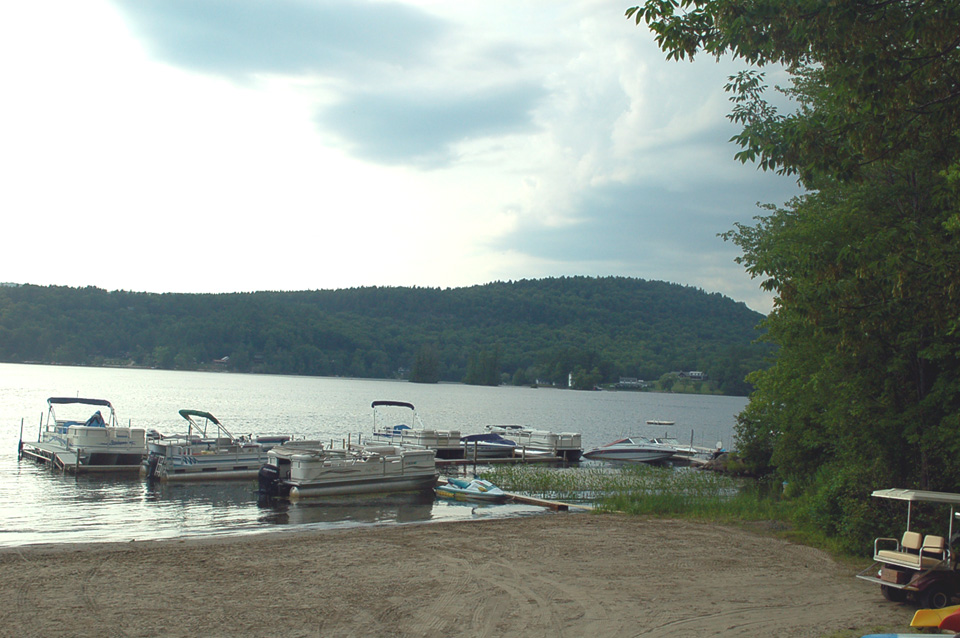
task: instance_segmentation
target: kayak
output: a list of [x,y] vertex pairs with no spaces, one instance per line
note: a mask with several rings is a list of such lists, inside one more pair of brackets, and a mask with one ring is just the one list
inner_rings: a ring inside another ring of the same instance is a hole
[[955,605],[937,609],[920,609],[915,612],[913,619],[910,624],[911,627],[940,627],[940,623],[947,617],[956,612],[960,612],[960,605]]
[[460,500],[471,500],[489,502],[504,502],[510,496],[488,481],[476,478],[472,479],[448,478],[445,483],[434,488],[438,496]]
[[947,630],[955,632],[960,632],[960,611],[955,611],[948,615],[942,620],[938,626],[942,630]]

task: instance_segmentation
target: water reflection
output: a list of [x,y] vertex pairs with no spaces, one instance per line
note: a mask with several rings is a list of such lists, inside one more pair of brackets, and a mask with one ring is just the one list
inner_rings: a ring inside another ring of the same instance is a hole
[[435,498],[432,492],[373,495],[352,495],[336,496],[292,502],[274,500],[260,503],[261,513],[257,519],[262,523],[281,525],[307,525],[321,523],[341,523],[347,525],[393,522],[403,523],[428,521],[432,519]]

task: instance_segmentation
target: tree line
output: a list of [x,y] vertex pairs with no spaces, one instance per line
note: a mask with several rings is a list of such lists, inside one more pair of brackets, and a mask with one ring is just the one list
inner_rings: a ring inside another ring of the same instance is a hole
[[755,343],[762,315],[724,296],[680,285],[618,277],[571,277],[493,283],[465,288],[369,287],[335,290],[214,294],[165,294],[35,285],[0,287],[0,360],[7,362],[31,361],[86,365],[131,365],[175,369],[215,368],[243,372],[382,378],[404,377],[419,382],[453,381],[487,385],[545,383],[566,385],[571,374],[584,381],[582,385],[614,383],[622,376],[656,379],[675,370],[706,370],[711,391],[745,395],[749,390],[745,375],[768,364],[772,347]]
[[[955,492],[960,481],[960,74],[959,0],[890,1],[648,0],[626,14],[648,28],[669,59],[732,56],[746,67],[726,85],[733,103],[729,118],[741,126],[735,158],[797,179],[807,193],[783,205],[771,205],[753,224],[739,224],[726,236],[742,249],[741,263],[777,300],[765,324],[767,339],[779,347],[776,364],[750,376],[756,388],[738,422],[738,449],[751,470],[787,485],[798,519],[840,540],[849,549],[868,553],[873,536],[897,536],[903,521],[869,497],[872,490],[893,487]],[[789,82],[769,89],[763,66],[786,70]],[[940,523],[915,510],[917,526]]]

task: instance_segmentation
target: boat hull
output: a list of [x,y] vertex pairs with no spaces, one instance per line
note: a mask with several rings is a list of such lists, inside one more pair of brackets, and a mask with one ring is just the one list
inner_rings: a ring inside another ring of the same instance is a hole
[[434,450],[414,450],[393,446],[360,446],[346,450],[329,450],[310,444],[297,442],[272,448],[268,454],[269,462],[259,469],[260,494],[295,500],[301,498],[331,495],[403,492],[432,489],[438,480]]
[[141,475],[149,479],[164,482],[255,479],[261,467],[266,460],[266,454],[238,458],[234,456],[220,459],[205,459],[191,463],[185,458],[149,457],[141,466]]
[[622,450],[615,451],[595,450],[591,450],[583,455],[586,459],[596,460],[623,462],[653,462],[666,460],[673,457],[675,453],[666,451]]
[[145,452],[138,449],[121,449],[103,446],[92,448],[72,448],[50,443],[28,443],[24,442],[21,449],[22,455],[43,463],[48,463],[55,468],[72,473],[135,473],[139,471]]
[[333,495],[365,494],[376,493],[389,493],[411,491],[426,491],[431,489],[437,484],[438,474],[427,476],[408,476],[347,479],[342,481],[302,482],[295,484],[289,483],[288,499],[293,500]]

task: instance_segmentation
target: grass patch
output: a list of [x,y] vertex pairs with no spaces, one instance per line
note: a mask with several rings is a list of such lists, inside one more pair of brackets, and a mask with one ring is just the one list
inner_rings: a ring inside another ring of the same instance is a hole
[[558,500],[590,501],[598,511],[618,512],[637,515],[659,515],[699,517],[715,519],[749,520],[781,519],[780,500],[763,498],[750,480],[688,469],[663,468],[644,464],[635,464],[618,467],[597,466],[570,468],[522,465],[496,466],[483,473],[483,477],[509,491]]
[[822,530],[797,515],[797,500],[785,498],[780,485],[744,478],[686,468],[676,469],[639,463],[617,467],[599,465],[562,468],[539,465],[496,465],[483,472],[481,476],[507,491],[563,502],[593,504],[594,511],[690,519],[742,525],[756,532],[769,534],[826,551],[838,559],[855,562],[863,559],[846,552],[838,539],[828,536]]

